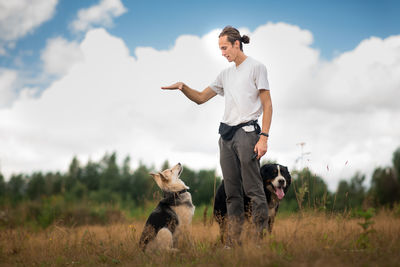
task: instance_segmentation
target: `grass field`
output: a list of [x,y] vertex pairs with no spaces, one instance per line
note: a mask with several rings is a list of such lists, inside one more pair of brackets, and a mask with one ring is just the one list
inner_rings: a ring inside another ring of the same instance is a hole
[[277,217],[272,235],[270,235],[257,247],[252,240],[245,238],[242,246],[229,250],[224,249],[218,240],[218,225],[208,218],[206,224],[199,217],[194,220],[189,240],[180,244],[179,251],[174,253],[164,252],[143,253],[138,247],[138,240],[145,221],[134,221],[103,226],[63,227],[55,224],[44,230],[31,231],[26,228],[10,229],[2,229],[0,233],[0,266],[108,266],[112,265],[129,266],[290,266],[400,266],[400,219],[391,212],[381,212],[370,218],[365,217],[351,218],[338,214],[302,213]]

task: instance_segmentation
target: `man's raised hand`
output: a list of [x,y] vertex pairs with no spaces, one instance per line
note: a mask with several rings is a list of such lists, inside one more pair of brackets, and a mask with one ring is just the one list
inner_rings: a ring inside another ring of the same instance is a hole
[[182,90],[184,85],[184,83],[182,82],[178,82],[169,86],[165,86],[161,87],[161,89],[166,90],[173,90],[177,89]]

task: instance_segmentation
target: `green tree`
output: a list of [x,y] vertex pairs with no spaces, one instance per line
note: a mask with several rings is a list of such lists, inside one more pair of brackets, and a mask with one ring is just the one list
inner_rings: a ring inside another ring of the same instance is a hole
[[162,165],[161,170],[169,169],[170,167],[169,161],[167,160],[166,159]]
[[145,201],[153,199],[154,193],[158,191],[158,187],[153,179],[150,174],[150,170],[144,165],[140,163],[137,169],[136,169],[131,177],[130,187],[130,195],[132,200],[134,200],[137,205],[141,205],[145,203]]
[[211,204],[214,196],[214,179],[216,183],[216,189],[221,182],[221,178],[216,176],[215,170],[201,170],[197,172],[193,171],[188,167],[184,165],[183,171],[181,175],[181,178],[190,189],[192,193],[192,197],[194,205]]
[[46,189],[47,194],[50,195],[55,195],[60,194],[62,193],[64,176],[59,172],[55,172],[57,173],[47,173],[45,177]]
[[15,204],[22,200],[26,189],[26,185],[24,177],[21,173],[17,175],[12,175],[9,181],[6,186],[6,193],[9,199],[11,200],[12,204]]
[[303,207],[312,208],[325,209],[330,199],[330,195],[326,184],[323,179],[319,176],[311,173],[311,171],[307,168],[305,168],[300,171],[295,170],[291,172],[292,180],[292,184],[287,193],[285,197],[285,202],[291,202],[295,199],[297,201],[299,208],[305,208]]
[[350,183],[350,188],[351,192],[350,197],[350,205],[352,208],[361,207],[366,196],[366,189],[363,184],[365,180],[365,175],[362,174],[358,172],[351,178]]
[[335,210],[339,210],[341,211],[346,210],[349,205],[348,197],[350,189],[350,186],[348,182],[344,180],[341,180],[338,185],[334,198],[334,204],[333,209]]
[[393,158],[392,159],[393,165],[397,178],[397,179],[400,183],[400,147],[398,148],[397,148],[393,154]]
[[121,178],[120,185],[120,189],[122,200],[126,201],[127,200],[131,200],[130,189],[130,185],[133,178],[132,177],[132,171],[130,165],[130,158],[128,155],[124,160],[123,162]]
[[122,170],[122,174],[123,176],[130,175],[131,171],[130,163],[131,159],[130,156],[126,156],[123,162]]
[[6,190],[6,183],[5,183],[3,175],[0,172],[0,205],[5,198]]
[[75,157],[74,157],[71,162],[69,166],[69,169],[65,179],[65,190],[68,192],[72,190],[72,189],[75,185],[81,178],[82,168],[81,170],[80,164],[77,158]]
[[100,185],[101,189],[111,191],[118,191],[120,188],[121,177],[119,169],[117,162],[117,156],[115,152],[110,155],[106,154],[101,161],[100,165],[102,169],[102,171],[100,181]]
[[336,210],[343,210],[351,208],[352,209],[360,208],[366,196],[366,190],[362,183],[365,181],[365,176],[358,172],[351,178],[350,182],[348,182],[343,180],[339,182],[337,190],[335,196],[336,200],[335,201],[335,205],[333,208]]
[[70,193],[74,198],[79,200],[85,197],[87,193],[87,189],[85,185],[79,181],[77,182],[76,182],[70,192]]
[[37,172],[33,174],[32,175],[28,180],[27,188],[26,192],[29,198],[32,200],[36,199],[46,194],[46,187],[45,180],[42,173],[41,172]]
[[89,160],[85,167],[82,170],[82,175],[81,173],[80,179],[81,183],[85,185],[89,191],[95,191],[99,190],[100,186],[100,172],[101,172],[99,163],[91,162],[93,161]]
[[393,207],[394,202],[400,201],[400,187],[399,182],[396,178],[395,172],[393,168],[384,168],[378,167],[380,168],[375,169],[373,173],[372,178],[370,192],[372,195],[376,205],[379,205]]

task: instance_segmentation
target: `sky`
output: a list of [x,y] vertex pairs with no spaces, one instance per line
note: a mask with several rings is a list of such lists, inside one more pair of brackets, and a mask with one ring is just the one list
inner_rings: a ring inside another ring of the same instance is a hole
[[134,168],[141,162],[158,167],[167,159],[171,163],[180,162],[194,169],[213,168],[220,174],[217,129],[223,114],[224,98],[219,96],[200,106],[189,101],[178,91],[162,91],[159,87],[181,81],[198,90],[202,90],[212,83],[221,70],[231,65],[221,55],[218,46],[218,34],[225,25],[232,25],[250,37],[250,44],[244,46],[244,53],[267,65],[274,111],[267,155],[262,159],[275,161],[292,169],[307,167],[324,178],[330,189],[334,190],[341,179],[349,180],[357,171],[365,174],[368,180],[376,167],[390,166],[393,152],[400,146],[400,27],[400,1],[288,1],[150,1],[93,0],[79,1],[55,0],[0,0],[0,171],[7,179],[14,173],[31,173],[35,171],[66,171],[71,160],[75,155],[84,165],[89,159],[98,160],[106,153],[117,152],[120,160],[129,155]]

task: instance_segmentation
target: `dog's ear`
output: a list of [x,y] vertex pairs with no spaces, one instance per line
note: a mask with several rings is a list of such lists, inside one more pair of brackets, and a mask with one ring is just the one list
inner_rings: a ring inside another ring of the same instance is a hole
[[266,165],[265,165],[261,167],[260,172],[261,176],[263,179],[264,181],[267,176],[267,170],[268,166]]
[[167,182],[168,180],[163,174],[162,172],[157,173],[159,174],[161,179],[163,182]]
[[159,176],[163,182],[167,182],[169,180],[161,173],[163,172],[159,172],[157,173],[151,172],[150,175],[154,178],[157,176]]
[[287,167],[285,166],[283,166],[283,171],[282,175],[285,177],[286,181],[286,187],[284,189],[285,194],[288,190],[291,184],[291,176],[289,171]]
[[269,180],[274,178],[273,175],[274,168],[274,164],[266,164],[262,166],[260,170],[260,173],[263,180]]

